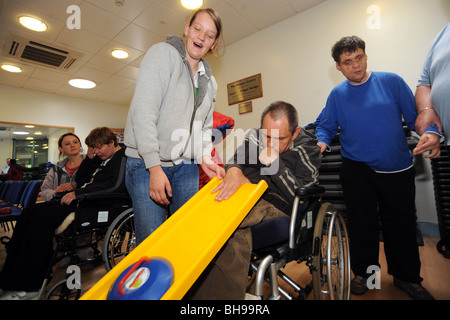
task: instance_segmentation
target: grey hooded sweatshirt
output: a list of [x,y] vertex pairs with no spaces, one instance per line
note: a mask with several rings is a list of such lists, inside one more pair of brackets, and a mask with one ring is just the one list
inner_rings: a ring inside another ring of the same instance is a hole
[[192,72],[186,56],[184,42],[178,36],[169,36],[166,43],[159,43],[151,47],[145,55],[140,68],[136,84],[135,93],[130,106],[124,136],[124,142],[127,147],[126,156],[143,159],[147,169],[158,165],[165,166],[173,166],[185,161],[198,160],[205,155],[211,156],[212,146],[212,132],[214,101],[217,90],[217,84],[206,61],[202,61],[205,70],[198,75],[198,93],[196,93]]

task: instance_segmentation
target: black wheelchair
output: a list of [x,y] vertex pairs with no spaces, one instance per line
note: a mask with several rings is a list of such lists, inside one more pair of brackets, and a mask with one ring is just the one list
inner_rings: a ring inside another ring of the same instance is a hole
[[[93,193],[82,195],[77,201],[76,210],[68,216],[61,226],[55,232],[55,243],[53,256],[39,294],[39,299],[52,300],[77,300],[81,295],[81,284],[78,286],[72,286],[68,285],[67,277],[54,285],[50,290],[46,291],[46,288],[52,279],[54,274],[54,267],[59,263],[65,266],[91,267],[103,264],[103,253],[102,255],[105,239],[108,239],[107,234],[111,227],[116,228],[113,222],[124,212],[131,209],[131,199],[127,193]],[[110,262],[105,262],[106,266]]]
[[[342,216],[331,203],[322,203],[321,196],[325,191],[324,187],[316,186],[298,189],[293,205],[291,217],[284,217],[262,222],[252,228],[253,248],[253,254],[249,274],[249,287],[254,285],[255,295],[261,299],[279,300],[283,297],[288,300],[298,299],[304,301],[312,290],[316,300],[350,300],[350,286],[351,276],[349,242],[346,225]],[[282,270],[285,265],[293,261],[300,263],[305,262],[312,275],[312,281],[304,288],[293,280]],[[269,285],[270,289],[264,288],[265,283]],[[285,289],[288,284],[291,290]]]

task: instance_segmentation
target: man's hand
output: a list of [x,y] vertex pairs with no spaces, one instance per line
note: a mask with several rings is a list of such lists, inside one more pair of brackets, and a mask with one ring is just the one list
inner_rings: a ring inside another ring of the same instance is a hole
[[266,147],[266,148],[262,150],[259,156],[259,158],[260,162],[266,166],[268,166],[273,162],[279,157],[279,152],[275,149],[269,148],[271,147]]
[[75,192],[72,192],[68,193],[61,198],[61,204],[64,205],[70,205],[72,201],[76,199],[76,197]]
[[420,139],[416,147],[413,151],[414,156],[415,155],[419,155],[424,153],[425,152],[430,151],[430,155],[424,155],[424,158],[436,158],[440,156],[440,138],[441,137],[436,134],[432,133],[424,133]]
[[95,155],[94,150],[94,148],[93,148],[89,146],[88,145],[88,149],[86,155],[88,158],[93,159]]
[[327,149],[328,146],[324,143],[320,142],[317,143],[317,144],[321,150],[321,153],[324,153]]
[[[170,183],[166,175],[160,166],[156,166],[148,169],[150,173],[149,192],[150,197],[156,202],[163,205],[167,205],[171,203],[167,197],[167,196],[172,197],[172,191]],[[167,195],[166,194],[167,191]]]
[[75,186],[70,183],[60,184],[55,190],[55,193],[65,192],[67,191],[71,191],[75,189]]
[[247,183],[251,183],[245,176],[242,172],[240,168],[232,167],[227,171],[225,176],[221,183],[212,191],[212,193],[219,192],[215,199],[218,201],[226,200],[230,198],[239,188],[242,184]]
[[212,161],[210,157],[204,155],[201,159],[201,166],[203,170],[208,176],[210,178],[212,178],[216,176],[221,180],[225,177],[225,170],[213,161]]

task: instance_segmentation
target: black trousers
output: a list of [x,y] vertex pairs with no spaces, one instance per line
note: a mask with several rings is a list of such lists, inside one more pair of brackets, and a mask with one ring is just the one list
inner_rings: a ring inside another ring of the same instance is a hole
[[415,180],[415,168],[397,173],[377,173],[364,164],[347,159],[343,159],[341,174],[342,183],[348,216],[351,260],[352,269],[355,275],[367,277],[373,274],[367,274],[367,268],[372,265],[379,266],[379,219],[381,221],[385,253],[388,267],[388,273],[402,280],[417,283],[421,282],[420,271],[421,264],[416,237]]
[[7,252],[7,256],[0,277],[0,288],[4,290],[25,291],[36,291],[40,289],[49,267],[53,251],[53,239],[56,229],[70,213],[75,211],[75,205],[61,205],[59,201],[52,201],[35,205],[24,210],[18,220],[12,237],[8,245]]

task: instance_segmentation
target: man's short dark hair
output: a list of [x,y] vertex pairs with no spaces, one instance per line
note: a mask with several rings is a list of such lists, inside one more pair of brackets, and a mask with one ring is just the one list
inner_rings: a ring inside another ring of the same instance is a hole
[[298,116],[297,111],[294,106],[286,102],[280,101],[276,101],[278,102],[274,102],[267,107],[262,114],[261,119],[261,128],[263,123],[264,118],[269,114],[273,120],[278,120],[285,116],[286,116],[289,122],[289,129],[293,134],[298,126]]
[[340,63],[340,56],[344,53],[352,53],[358,50],[358,49],[362,49],[365,54],[365,42],[360,38],[356,36],[348,36],[350,37],[345,37],[335,43],[332,49],[332,56],[335,62]]
[[108,144],[112,142],[114,142],[115,147],[116,146],[118,145],[117,138],[115,134],[110,128],[106,127],[99,127],[92,130],[85,140],[86,145],[90,147],[97,147],[101,145]]

